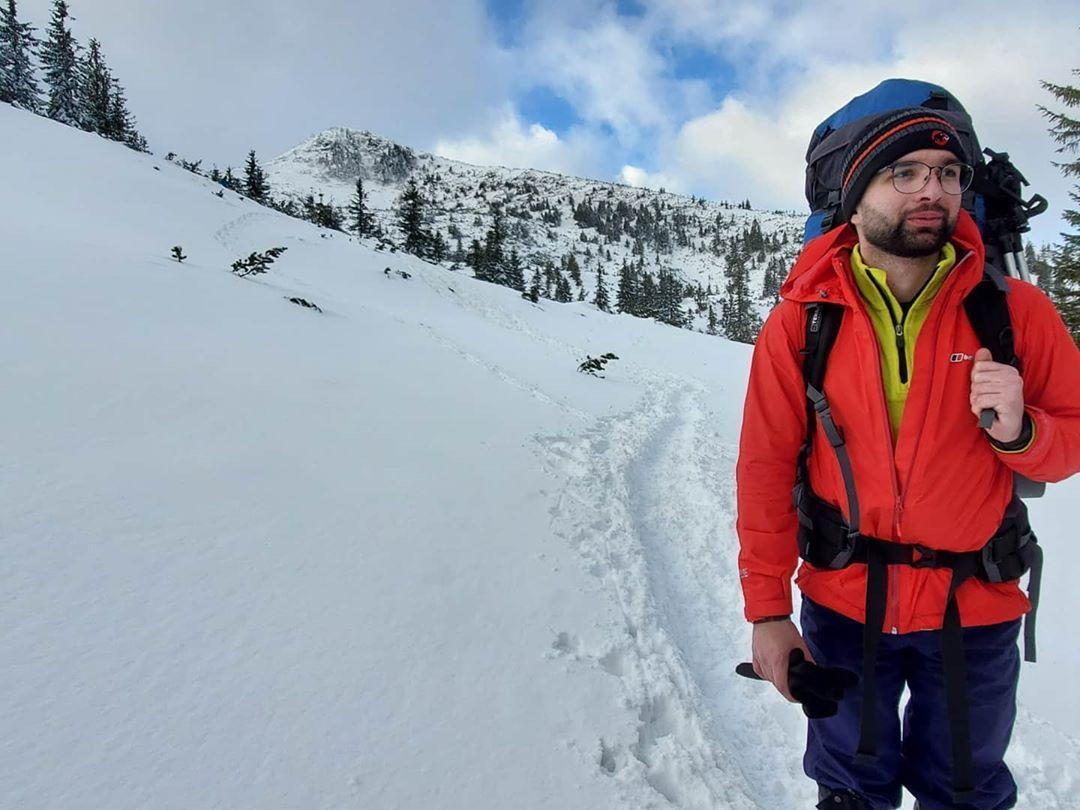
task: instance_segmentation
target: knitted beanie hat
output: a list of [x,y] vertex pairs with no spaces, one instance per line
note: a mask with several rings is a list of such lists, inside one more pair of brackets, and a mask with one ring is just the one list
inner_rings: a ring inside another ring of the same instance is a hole
[[841,188],[841,214],[844,221],[849,221],[868,184],[878,171],[908,153],[924,148],[948,150],[964,163],[969,160],[955,127],[937,112],[926,108],[906,108],[886,112],[872,117],[862,131],[853,139],[843,162]]

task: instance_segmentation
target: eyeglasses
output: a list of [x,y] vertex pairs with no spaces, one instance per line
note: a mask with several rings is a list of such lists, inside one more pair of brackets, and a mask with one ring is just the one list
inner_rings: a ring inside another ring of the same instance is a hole
[[971,166],[961,163],[951,163],[937,168],[918,161],[904,161],[884,167],[881,172],[890,171],[893,185],[898,192],[906,194],[916,193],[926,187],[932,174],[936,171],[942,190],[949,195],[961,195],[971,184],[975,172]]

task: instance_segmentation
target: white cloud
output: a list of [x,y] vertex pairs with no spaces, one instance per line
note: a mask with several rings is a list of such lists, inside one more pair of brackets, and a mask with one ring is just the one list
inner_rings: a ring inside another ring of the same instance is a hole
[[773,116],[751,108],[742,101],[729,97],[713,112],[687,122],[680,131],[674,144],[672,173],[685,178],[692,178],[695,189],[712,188],[711,195],[727,199],[749,198],[755,206],[777,207],[796,207],[798,203],[791,190],[799,190],[803,170],[802,153],[805,149],[806,136],[794,127]]
[[656,190],[663,189],[670,192],[681,193],[687,193],[687,188],[682,178],[661,172],[653,173],[636,166],[627,164],[622,167],[617,181],[631,186]]
[[641,142],[642,132],[671,126],[670,104],[666,101],[661,77],[666,66],[662,57],[650,48],[646,36],[623,22],[605,16],[585,28],[576,28],[559,24],[548,27],[536,24],[531,28],[530,44],[524,51],[528,74],[555,89],[571,102],[577,114],[592,125],[608,125],[623,145],[634,146]]
[[1051,199],[1051,212],[1032,222],[1037,241],[1056,239],[1068,184],[1051,164],[1054,149],[1035,105],[1053,106],[1050,96],[1040,89],[1039,79],[1066,81],[1074,64],[1080,17],[1074,7],[1055,0],[1042,5],[959,2],[945,6],[925,0],[911,0],[906,5],[829,2],[769,10],[760,3],[729,2],[722,5],[699,0],[659,0],[649,5],[652,27],[717,48],[736,61],[738,87],[712,111],[687,119],[668,140],[657,145],[655,171],[679,177],[698,194],[729,199],[747,197],[756,205],[806,209],[803,191],[805,150],[813,128],[832,111],[887,77],[918,78],[945,86],[968,107],[983,145],[1007,151],[1038,192]]
[[488,130],[483,135],[438,139],[432,151],[445,157],[479,165],[498,165],[516,168],[532,168],[577,175],[588,174],[590,167],[596,165],[598,145],[584,132],[572,130],[564,140],[554,132],[537,123],[526,124],[510,107],[503,107]]

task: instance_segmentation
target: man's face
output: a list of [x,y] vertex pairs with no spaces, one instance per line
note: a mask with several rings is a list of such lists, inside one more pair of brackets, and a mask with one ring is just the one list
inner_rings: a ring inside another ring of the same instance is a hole
[[[868,186],[851,219],[861,242],[870,244],[891,255],[908,258],[916,258],[937,255],[953,233],[961,205],[961,195],[946,194],[942,189],[938,172],[932,172],[926,185],[921,191],[905,194],[895,190],[890,171],[886,170],[875,175]],[[939,167],[959,162],[954,154],[946,150],[922,149],[907,154],[895,162],[918,161],[932,167]]]

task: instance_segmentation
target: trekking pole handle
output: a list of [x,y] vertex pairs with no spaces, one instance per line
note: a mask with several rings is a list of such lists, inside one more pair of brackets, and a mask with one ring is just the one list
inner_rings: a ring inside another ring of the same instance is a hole
[[736,673],[743,677],[755,680],[765,680],[762,676],[758,675],[754,669],[752,663],[748,662],[742,662],[736,666]]
[[983,429],[987,430],[991,428],[997,415],[995,410],[991,408],[985,408],[981,410],[979,418],[978,426]]

